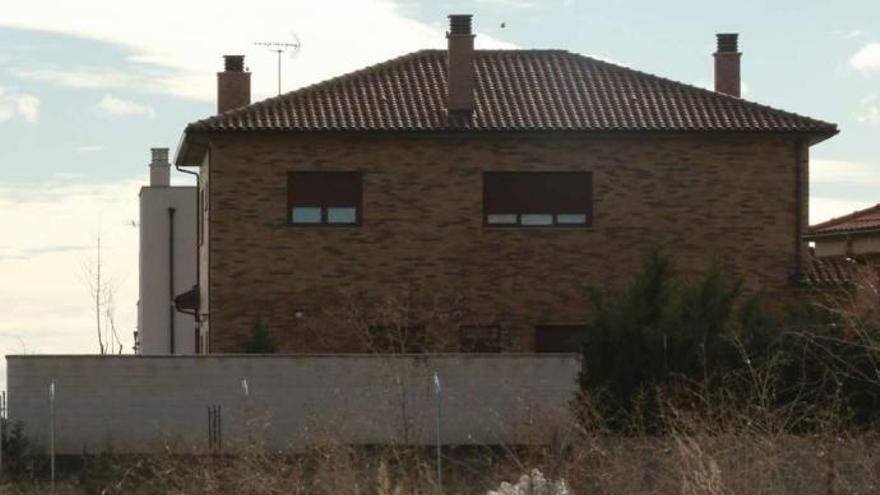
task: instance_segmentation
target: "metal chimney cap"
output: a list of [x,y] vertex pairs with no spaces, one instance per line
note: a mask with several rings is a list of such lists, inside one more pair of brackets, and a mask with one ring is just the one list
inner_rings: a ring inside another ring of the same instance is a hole
[[449,34],[454,35],[472,35],[472,15],[468,14],[467,15],[459,14],[457,15],[450,15],[448,16],[450,23],[450,29]]
[[227,72],[244,72],[244,55],[224,55],[224,70]]
[[151,148],[151,164],[168,164],[169,148]]
[[738,53],[738,33],[719,33],[716,35],[717,39],[717,53]]

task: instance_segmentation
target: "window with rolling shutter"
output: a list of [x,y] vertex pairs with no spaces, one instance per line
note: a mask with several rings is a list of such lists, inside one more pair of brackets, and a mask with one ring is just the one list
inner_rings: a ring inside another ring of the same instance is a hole
[[484,225],[496,227],[512,226],[521,227],[583,227],[592,225],[592,172],[485,172],[483,176],[484,208]]
[[290,172],[288,176],[288,222],[295,225],[360,225],[362,218],[362,174],[358,172]]

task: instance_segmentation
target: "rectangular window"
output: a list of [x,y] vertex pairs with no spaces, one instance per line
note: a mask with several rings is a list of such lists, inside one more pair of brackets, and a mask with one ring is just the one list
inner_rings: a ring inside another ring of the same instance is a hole
[[461,352],[484,353],[497,353],[501,351],[500,328],[496,325],[488,326],[461,326],[459,329],[459,343]]
[[539,353],[575,353],[579,352],[586,330],[585,325],[544,325],[536,327],[535,340],[535,351]]
[[492,226],[559,227],[589,227],[592,223],[593,184],[591,172],[485,172],[483,176],[484,211],[484,224]]
[[357,225],[361,224],[362,196],[362,174],[358,172],[290,172],[288,176],[288,216],[290,224],[299,225]]

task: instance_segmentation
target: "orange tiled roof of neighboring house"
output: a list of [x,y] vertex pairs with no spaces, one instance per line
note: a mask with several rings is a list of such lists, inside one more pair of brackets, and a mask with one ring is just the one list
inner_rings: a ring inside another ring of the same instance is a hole
[[871,207],[861,210],[817,224],[811,227],[809,237],[818,237],[830,235],[840,235],[850,233],[880,230],[880,203]]

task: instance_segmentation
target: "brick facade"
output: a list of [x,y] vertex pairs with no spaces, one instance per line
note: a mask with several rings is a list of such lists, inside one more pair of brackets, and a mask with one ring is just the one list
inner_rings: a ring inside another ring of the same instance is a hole
[[[785,289],[796,269],[796,227],[806,229],[807,189],[802,189],[800,208],[796,208],[796,139],[791,135],[753,134],[457,134],[234,133],[210,138],[210,164],[202,169],[209,192],[208,242],[202,245],[211,352],[238,352],[258,316],[265,320],[282,352],[335,352],[364,350],[358,335],[367,323],[433,323],[436,348],[454,349],[459,325],[500,325],[505,350],[526,351],[533,348],[535,324],[585,324],[590,316],[586,287],[608,288],[623,284],[639,267],[642,254],[655,245],[665,246],[686,274],[701,270],[717,257],[745,279],[747,290],[773,292]],[[592,228],[495,229],[482,226],[482,171],[588,170],[594,173],[594,218]],[[300,170],[363,171],[363,225],[358,227],[308,227],[287,225],[287,173]],[[800,180],[804,187],[808,173],[804,162]]]

